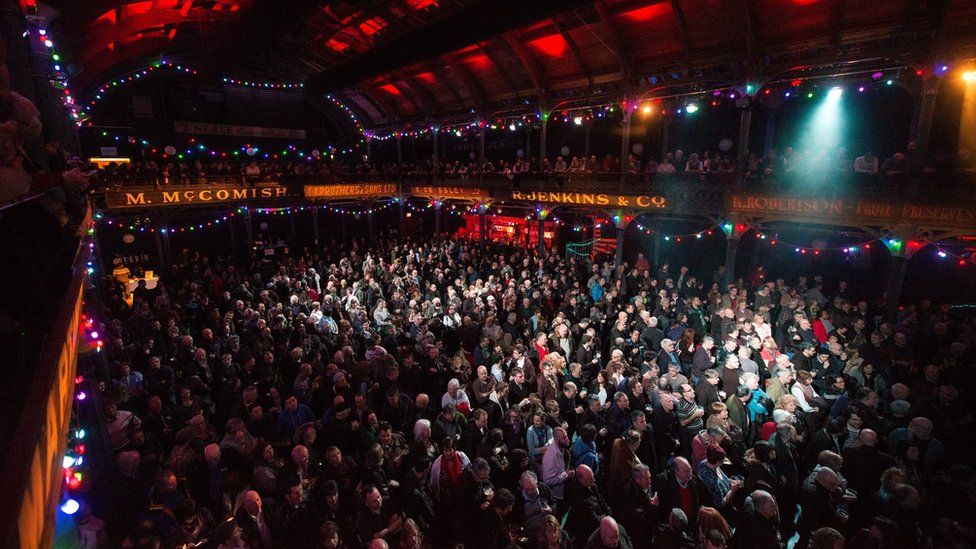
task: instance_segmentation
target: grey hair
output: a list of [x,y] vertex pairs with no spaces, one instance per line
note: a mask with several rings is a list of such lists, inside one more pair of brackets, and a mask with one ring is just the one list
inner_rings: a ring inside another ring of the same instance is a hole
[[650,468],[645,464],[641,463],[633,466],[632,473],[633,478],[638,478],[644,471],[649,472]]
[[536,473],[531,470],[527,470],[522,473],[520,479],[520,483],[526,479],[530,479],[535,482],[538,482],[538,477]]
[[740,377],[740,383],[744,385],[746,384],[746,382],[752,379],[759,380],[759,376],[752,372],[744,372]]
[[417,438],[421,435],[419,434],[426,429],[431,429],[431,422],[426,419],[418,419],[415,423],[414,430],[413,428],[414,437]]
[[678,508],[674,508],[671,512],[669,518],[669,523],[677,523],[683,531],[685,529],[688,527],[688,517],[682,509]]

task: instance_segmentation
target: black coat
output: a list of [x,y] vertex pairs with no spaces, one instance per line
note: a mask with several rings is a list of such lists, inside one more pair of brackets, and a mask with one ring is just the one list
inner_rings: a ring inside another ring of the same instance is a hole
[[[681,499],[679,493],[679,484],[671,468],[655,476],[653,483],[654,490],[658,493],[660,507],[658,513],[663,517],[669,516],[670,512],[675,508],[679,508]],[[690,491],[692,503],[692,512],[687,514],[691,531],[696,531],[698,511],[702,505],[710,502],[708,490],[697,476],[693,475],[687,485]]]
[[630,534],[635,549],[647,548],[651,546],[650,541],[653,536],[655,528],[659,521],[658,514],[658,507],[651,504],[647,493],[631,480],[620,495],[614,497],[614,505],[615,515]]
[[735,531],[729,543],[729,549],[780,549],[783,545],[780,538],[777,520],[765,517],[756,510],[751,498],[748,498],[744,505]]
[[591,488],[585,488],[575,480],[566,487],[565,501],[570,510],[566,523],[567,531],[576,539],[587,539],[591,533],[595,531],[603,517],[611,514],[611,509],[595,486]]
[[655,469],[658,470],[666,459],[672,455],[676,449],[676,445],[675,441],[678,437],[679,422],[673,412],[668,412],[659,406],[653,410],[650,419],[650,423],[653,436],[658,461]]

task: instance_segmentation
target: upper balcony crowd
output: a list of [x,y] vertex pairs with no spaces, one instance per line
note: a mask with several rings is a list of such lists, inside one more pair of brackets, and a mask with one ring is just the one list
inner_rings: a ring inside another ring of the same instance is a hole
[[856,157],[843,148],[815,151],[787,148],[782,153],[772,148],[766,155],[750,154],[742,165],[730,154],[712,153],[708,151],[687,153],[679,148],[661,157],[630,155],[623,161],[613,154],[545,158],[540,167],[536,158],[517,157],[513,160],[487,158],[481,163],[474,160],[428,160],[402,162],[350,162],[344,159],[331,161],[267,160],[234,161],[216,160],[173,161],[169,159],[134,161],[130,164],[110,165],[104,171],[105,180],[114,185],[174,185],[201,184],[218,179],[254,180],[298,177],[322,182],[347,180],[365,177],[395,177],[399,176],[462,180],[535,178],[616,179],[623,175],[630,181],[647,182],[681,174],[718,182],[786,180],[794,178],[831,176],[869,181],[895,180],[917,174],[951,174],[976,173],[976,164],[970,151],[961,149],[956,155],[937,154],[927,159],[916,152],[914,143],[909,143],[905,149],[883,159],[870,150]]

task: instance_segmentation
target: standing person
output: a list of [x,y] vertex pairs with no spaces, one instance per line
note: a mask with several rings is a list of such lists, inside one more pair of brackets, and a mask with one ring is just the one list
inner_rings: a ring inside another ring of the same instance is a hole
[[653,487],[659,498],[659,513],[670,513],[675,509],[679,509],[688,517],[694,517],[694,521],[691,525],[692,531],[697,530],[697,519],[701,506],[707,504],[709,500],[708,490],[699,478],[695,476],[692,467],[685,457],[676,457],[672,461],[668,469],[654,477]]
[[621,494],[631,479],[633,467],[640,463],[635,451],[640,447],[641,439],[640,433],[630,428],[619,438],[613,442],[609,472],[608,490],[612,494]]
[[795,532],[794,517],[798,500],[799,483],[798,452],[795,444],[796,430],[789,422],[776,423],[775,433],[770,437],[769,441],[775,453],[773,461],[774,468],[780,482],[780,486],[777,490],[780,521],[780,529],[783,539],[789,539]]
[[780,549],[783,545],[778,529],[779,520],[777,503],[775,499],[770,493],[763,490],[756,490],[745,500],[739,522],[729,544],[729,549]]
[[635,549],[650,549],[655,527],[658,523],[659,496],[655,493],[652,487],[652,474],[648,465],[640,463],[633,466],[631,471],[630,478],[620,497],[614,499],[614,511],[631,536]]
[[561,427],[556,427],[553,431],[553,436],[543,455],[542,466],[542,479],[559,506],[564,501],[565,483],[573,478],[575,473],[571,466],[571,458],[569,449],[570,443],[566,430]]
[[675,403],[677,399],[668,393],[660,393],[659,402],[651,415],[651,431],[654,438],[654,444],[658,460],[653,464],[655,472],[663,470],[667,460],[671,458],[677,450],[679,442],[679,434],[681,427],[675,411]]
[[691,385],[683,384],[679,387],[681,393],[675,405],[675,414],[680,425],[679,436],[679,452],[686,457],[690,455],[693,438],[704,428],[704,409],[695,401],[695,390]]
[[566,502],[569,512],[566,522],[569,531],[576,540],[585,540],[598,526],[600,519],[611,514],[611,509],[597,488],[594,474],[587,466],[583,465],[576,468],[573,481],[566,489]]
[[455,449],[454,438],[444,437],[441,447],[441,454],[433,463],[430,474],[430,487],[433,498],[440,531],[452,537],[457,525],[458,509],[460,505],[459,497],[463,470],[471,463],[468,456],[462,452]]
[[726,453],[720,446],[710,445],[706,451],[706,459],[699,464],[697,470],[697,475],[702,481],[708,491],[709,496],[708,505],[722,512],[728,517],[733,515],[734,498],[743,484],[741,480],[731,478],[721,469],[726,457]]

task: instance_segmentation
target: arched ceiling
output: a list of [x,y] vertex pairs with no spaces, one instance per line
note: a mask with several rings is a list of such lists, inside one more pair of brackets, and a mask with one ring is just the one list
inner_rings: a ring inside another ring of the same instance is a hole
[[82,90],[161,56],[180,59],[214,75],[234,75],[244,78],[306,82],[305,91],[317,95],[332,93],[358,112],[368,128],[472,112],[487,114],[528,104],[553,106],[571,97],[621,96],[625,90],[641,90],[681,83],[717,84],[767,78],[793,66],[836,66],[847,62],[886,59],[912,66],[975,55],[976,49],[976,0],[631,0],[330,0],[97,0],[81,3],[71,0],[50,0],[47,4],[63,15],[55,24],[73,67],[73,86]]

